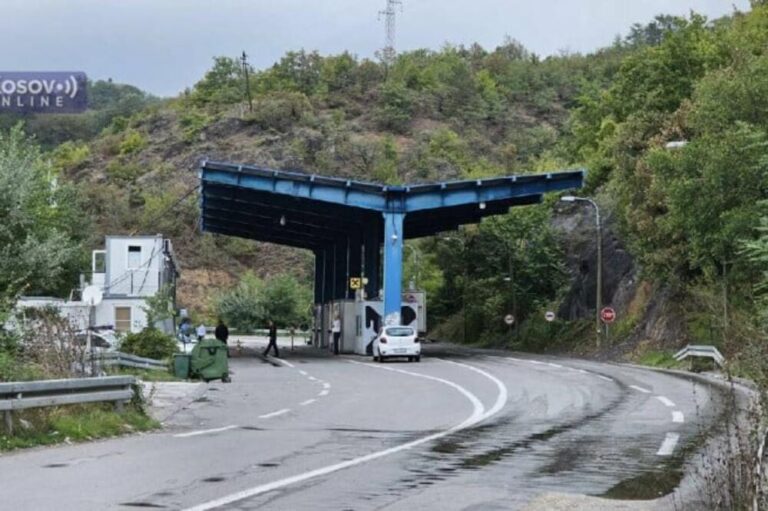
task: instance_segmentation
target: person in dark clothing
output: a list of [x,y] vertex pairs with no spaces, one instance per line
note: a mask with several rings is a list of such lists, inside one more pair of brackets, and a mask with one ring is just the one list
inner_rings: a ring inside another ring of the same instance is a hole
[[229,336],[229,330],[225,323],[220,319],[215,329],[215,338],[226,344]]
[[269,339],[269,344],[264,352],[264,356],[267,356],[271,348],[274,348],[275,356],[279,358],[278,348],[276,343],[277,339],[277,328],[274,322],[271,319],[268,323],[269,327],[269,331],[268,335]]
[[[222,342],[227,346],[227,342],[229,335],[229,330],[223,320],[219,319],[218,323],[215,329],[215,335],[216,339]],[[230,356],[228,348],[227,350],[227,356]]]

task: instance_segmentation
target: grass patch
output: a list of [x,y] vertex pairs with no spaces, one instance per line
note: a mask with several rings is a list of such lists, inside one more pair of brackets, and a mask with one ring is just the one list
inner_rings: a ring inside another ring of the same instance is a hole
[[122,368],[112,373],[115,375],[135,376],[143,381],[150,382],[161,382],[186,381],[182,379],[178,378],[168,370],[149,370],[134,368]]
[[671,353],[662,351],[647,351],[638,357],[636,361],[638,364],[648,366],[668,369],[673,368],[681,368],[682,366],[673,356]]
[[127,404],[123,413],[114,412],[112,404],[90,404],[28,410],[14,415],[14,435],[10,436],[4,433],[0,436],[0,452],[24,448],[74,442],[80,442],[102,438],[114,437],[135,432],[153,430],[160,426],[158,422],[147,416],[140,408]]

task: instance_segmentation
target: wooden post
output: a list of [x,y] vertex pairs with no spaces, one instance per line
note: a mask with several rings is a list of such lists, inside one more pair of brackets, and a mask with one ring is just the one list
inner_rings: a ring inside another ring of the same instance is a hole
[[10,410],[5,410],[4,413],[4,418],[5,430],[8,435],[13,435],[13,422],[12,411]]

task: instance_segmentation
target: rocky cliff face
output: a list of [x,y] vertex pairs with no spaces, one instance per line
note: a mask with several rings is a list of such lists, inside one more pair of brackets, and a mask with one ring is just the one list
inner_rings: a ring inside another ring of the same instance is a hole
[[[640,267],[620,237],[616,220],[609,205],[601,203],[602,224],[603,306],[612,306],[617,312],[618,317],[616,327],[623,323],[622,338],[607,347],[605,356],[609,358],[621,358],[642,342],[650,342],[660,346],[675,347],[686,342],[686,327],[680,321],[674,292],[664,284],[654,284],[640,280]],[[583,319],[592,320],[595,313],[597,270],[597,238],[594,208],[583,202],[558,204],[553,212],[552,225],[559,234],[566,253],[566,266],[571,278],[571,284],[559,307],[558,317],[569,320]]]
[[[594,208],[583,202],[558,205],[554,213],[552,223],[558,233],[565,248],[567,269],[571,277],[572,284],[560,306],[559,317],[570,320],[592,318],[595,310],[597,282],[597,232]],[[614,219],[611,215],[605,215],[608,209],[604,207],[600,209],[603,216],[602,239],[602,276],[603,306],[610,306],[619,311],[625,311],[635,294],[638,282],[636,263],[618,236]]]

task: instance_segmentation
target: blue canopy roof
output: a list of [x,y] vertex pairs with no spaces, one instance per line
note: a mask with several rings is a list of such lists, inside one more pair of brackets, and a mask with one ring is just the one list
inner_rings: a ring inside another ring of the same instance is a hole
[[207,231],[314,250],[322,249],[348,237],[352,233],[381,228],[384,213],[401,213],[405,215],[403,228],[405,238],[417,238],[456,228],[461,225],[475,223],[487,216],[505,213],[510,207],[541,202],[544,193],[578,188],[583,184],[584,170],[399,186],[386,185],[230,163],[206,161],[201,165],[202,197],[202,228]]

